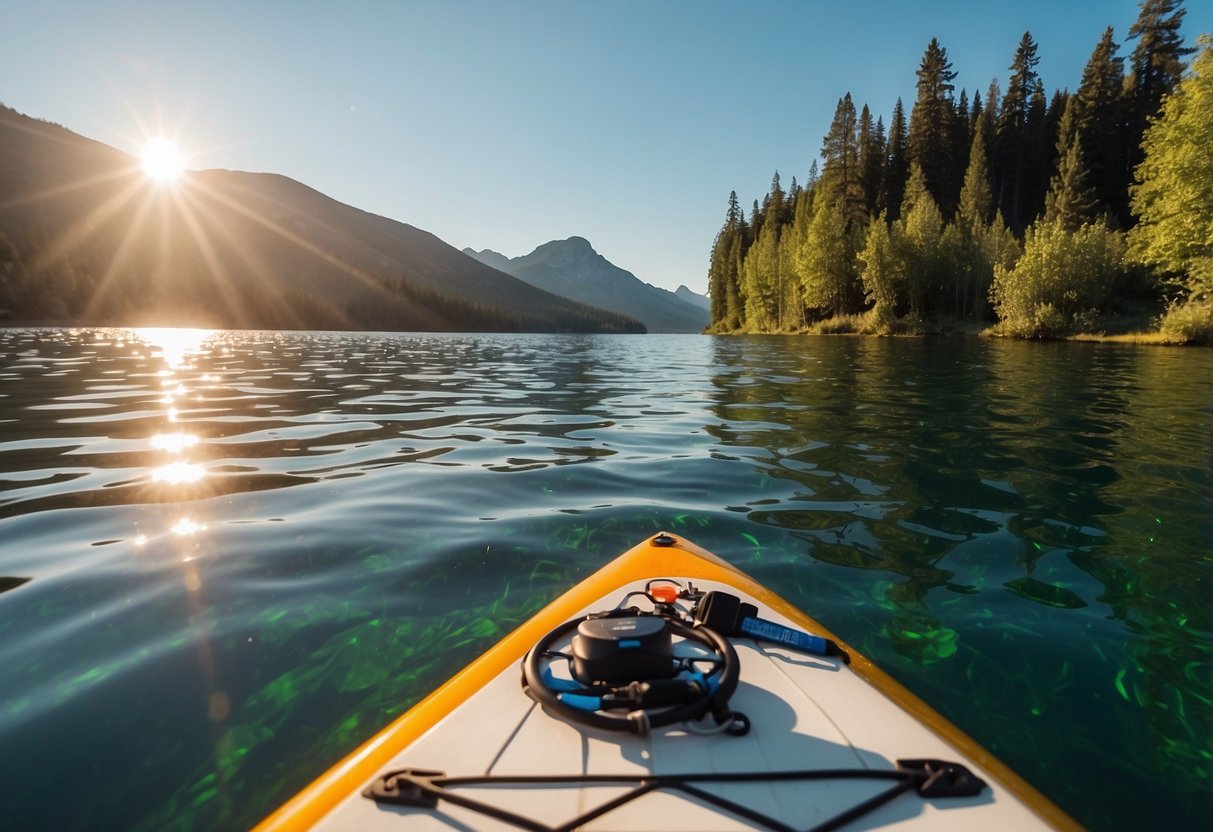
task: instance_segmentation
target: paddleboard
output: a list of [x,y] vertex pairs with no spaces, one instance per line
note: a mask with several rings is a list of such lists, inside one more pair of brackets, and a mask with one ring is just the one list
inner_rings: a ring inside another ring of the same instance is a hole
[[266,818],[256,832],[287,830],[622,830],[774,830],[883,829],[913,830],[1080,829],[1071,818],[949,721],[803,612],[725,561],[681,536],[663,533],[643,541],[564,594]]

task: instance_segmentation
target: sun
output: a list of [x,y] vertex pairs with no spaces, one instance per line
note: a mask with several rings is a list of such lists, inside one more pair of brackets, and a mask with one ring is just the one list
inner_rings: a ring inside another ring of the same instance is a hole
[[144,146],[140,154],[141,165],[146,176],[158,182],[165,183],[171,183],[177,180],[184,171],[184,160],[179,150],[172,141],[161,138],[149,140]]

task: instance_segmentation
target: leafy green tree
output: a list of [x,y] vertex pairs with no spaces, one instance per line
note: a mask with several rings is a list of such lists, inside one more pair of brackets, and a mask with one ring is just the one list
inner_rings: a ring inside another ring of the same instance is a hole
[[780,233],[778,261],[778,301],[777,324],[780,331],[793,331],[805,325],[805,310],[801,295],[800,282],[795,270],[801,241],[797,239],[795,224],[783,226]]
[[908,140],[906,123],[902,101],[899,97],[895,105],[889,126],[883,187],[886,208],[890,222],[901,216],[901,207],[906,181],[909,174]]
[[1027,228],[1022,255],[1013,267],[995,266],[991,298],[999,319],[999,329],[1006,334],[1029,338],[1057,337],[1089,327],[1122,273],[1125,248],[1124,235],[1109,229],[1101,223],[1085,225],[1073,233],[1057,221],[1041,221]]
[[1147,130],[1144,141],[1144,158],[1136,173],[1137,182],[1132,189],[1132,209],[1139,222],[1129,235],[1132,259],[1175,277],[1192,301],[1213,301],[1213,40],[1206,36],[1200,40],[1201,50],[1192,65],[1191,73],[1165,101],[1160,118]]
[[[935,311],[935,302],[949,273],[942,245],[944,222],[943,217],[934,199],[924,187],[920,194],[912,194],[913,183],[907,187],[908,212],[898,223],[897,234],[902,239],[905,263],[906,285],[910,315],[915,318],[922,318]],[[912,172],[911,183],[917,179]]]
[[954,182],[954,118],[953,81],[956,76],[945,49],[932,37],[917,71],[917,97],[911,112],[908,136],[908,158],[922,167],[928,189],[945,214],[949,215],[954,210],[957,188]]
[[857,255],[860,266],[860,275],[866,302],[871,306],[871,320],[874,329],[879,332],[890,332],[895,320],[899,304],[904,293],[904,259],[885,215],[881,214],[868,228],[863,247]]
[[990,224],[976,240],[977,244],[971,274],[974,289],[973,302],[973,314],[979,318],[986,317],[990,309],[989,305],[990,291],[996,269],[1011,270],[1023,253],[1019,241],[1003,220],[999,211]]
[[746,255],[742,270],[742,283],[744,287],[745,317],[747,328],[756,331],[772,331],[778,327],[781,283],[779,248],[780,226],[772,222],[767,222],[758,237]]
[[845,216],[842,200],[827,191],[815,207],[805,238],[795,261],[795,270],[800,282],[802,296],[806,305],[819,310],[827,315],[837,315],[852,311],[857,282],[855,234],[845,232]]

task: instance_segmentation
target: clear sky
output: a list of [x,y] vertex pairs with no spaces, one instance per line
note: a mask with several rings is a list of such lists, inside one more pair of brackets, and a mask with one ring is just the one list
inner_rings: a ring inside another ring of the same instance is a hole
[[[1126,57],[1125,34],[1138,13],[1138,0],[872,1],[716,2],[709,0],[518,0],[381,2],[93,0],[75,2],[0,0],[0,102],[136,154],[148,133],[173,136],[195,166],[284,173],[346,203],[429,230],[451,244],[521,256],[546,241],[580,234],[610,260],[654,285],[705,290],[709,249],[734,188],[745,206],[765,194],[774,171],[803,182],[840,97],[847,92],[887,121],[898,96],[911,106],[917,65],[931,36],[939,37],[970,96],[997,76],[1003,88],[1020,35],[1029,29],[1039,45],[1039,71],[1047,89],[1076,88],[1083,66],[1106,25],[1111,25]],[[1213,0],[1187,1],[1186,44],[1213,30]]]

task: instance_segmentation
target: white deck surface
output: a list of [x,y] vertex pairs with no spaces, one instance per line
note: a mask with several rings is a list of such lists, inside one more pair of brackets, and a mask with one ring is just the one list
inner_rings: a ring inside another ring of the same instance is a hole
[[[817,658],[746,640],[733,640],[741,662],[740,685],[729,705],[749,716],[753,728],[746,737],[692,735],[678,728],[661,729],[646,738],[576,727],[544,712],[521,690],[519,665],[513,665],[396,757],[384,770],[409,767],[444,771],[449,776],[496,774],[600,774],[762,771],[831,768],[894,769],[896,758],[939,758],[964,764],[990,785],[979,797],[924,800],[912,791],[844,827],[848,830],[879,829],[985,830],[1045,828],[1043,822],[976,766],[834,658]],[[891,785],[892,781],[827,781],[823,783],[711,784],[704,788],[752,806],[799,830],[810,828]],[[403,830],[498,830],[518,828],[442,802],[435,811],[381,805],[354,793],[323,818],[318,829],[396,832]],[[760,828],[684,797],[665,793],[647,795],[583,827],[589,830],[650,830],[664,832],[701,832]],[[615,788],[462,788],[462,792],[555,826],[621,792]],[[591,610],[614,608],[623,590],[611,593]],[[786,624],[787,620],[760,605],[759,616]],[[696,581],[698,588],[737,592],[725,585]]]

